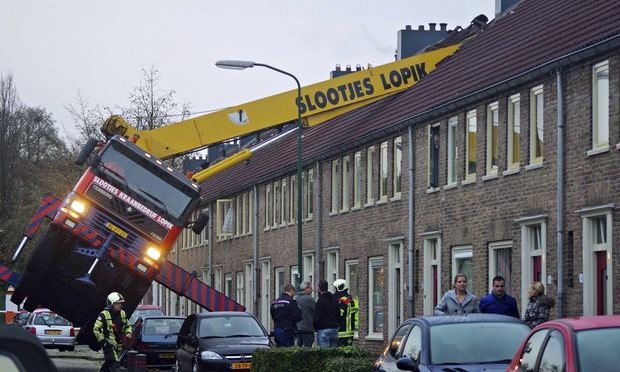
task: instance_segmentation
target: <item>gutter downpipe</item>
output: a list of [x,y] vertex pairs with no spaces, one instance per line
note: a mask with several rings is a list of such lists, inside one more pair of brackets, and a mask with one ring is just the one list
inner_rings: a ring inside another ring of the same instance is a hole
[[414,273],[414,247],[415,249],[414,226],[415,217],[414,208],[414,191],[415,187],[414,176],[414,169],[413,132],[412,125],[408,125],[408,156],[409,160],[408,169],[409,180],[408,195],[408,264],[408,301],[410,302],[411,310],[411,317],[415,317],[415,312],[414,283],[413,279]]
[[563,319],[564,315],[563,260],[564,262],[563,249],[564,217],[564,171],[564,158],[565,154],[564,143],[564,134],[565,128],[563,118],[564,114],[563,109],[563,98],[562,75],[560,67],[556,71],[557,107],[557,161],[556,214],[556,233],[557,267],[557,289],[558,317]]
[[258,317],[259,299],[257,295],[257,289],[259,285],[257,282],[257,271],[259,270],[258,261],[258,245],[259,245],[257,224],[258,220],[258,206],[257,187],[254,183],[253,190],[253,199],[252,201],[254,209],[254,213],[251,217],[253,220],[253,227],[254,231],[252,232],[253,238],[253,263],[254,269],[252,272],[252,280],[253,284],[252,289],[252,295],[254,299],[253,314],[254,316]]

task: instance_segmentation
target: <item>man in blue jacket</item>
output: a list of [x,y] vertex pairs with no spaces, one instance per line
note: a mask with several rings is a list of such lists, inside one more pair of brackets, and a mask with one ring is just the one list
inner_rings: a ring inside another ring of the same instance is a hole
[[492,292],[485,296],[480,301],[479,305],[481,313],[490,313],[501,314],[520,318],[516,300],[505,292],[505,279],[501,276],[497,276],[493,278],[493,287]]

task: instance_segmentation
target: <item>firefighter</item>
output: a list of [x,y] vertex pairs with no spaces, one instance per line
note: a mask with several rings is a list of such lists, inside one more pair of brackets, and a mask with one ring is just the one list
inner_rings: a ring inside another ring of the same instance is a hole
[[340,310],[340,325],[338,331],[339,340],[338,343],[339,346],[348,346],[352,345],[352,342],[357,325],[359,307],[357,299],[353,299],[348,291],[349,289],[348,282],[344,279],[337,279],[333,284],[335,291],[334,297],[336,297],[338,301]]
[[128,320],[125,312],[122,307],[125,301],[122,295],[117,292],[113,292],[108,295],[106,302],[106,308],[100,313],[95,322],[93,328],[93,332],[104,353],[104,362],[99,372],[121,372],[120,357],[123,346],[123,338],[130,339],[132,335],[132,327]]

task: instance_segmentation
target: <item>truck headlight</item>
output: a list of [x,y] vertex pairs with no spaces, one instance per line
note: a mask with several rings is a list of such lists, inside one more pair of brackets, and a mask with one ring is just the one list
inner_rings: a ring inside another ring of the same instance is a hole
[[151,246],[147,248],[146,253],[147,257],[151,258],[152,260],[157,261],[159,260],[161,256],[161,252],[158,248]]
[[70,209],[76,212],[81,215],[82,214],[86,211],[86,205],[82,202],[78,200],[72,200],[70,205]]

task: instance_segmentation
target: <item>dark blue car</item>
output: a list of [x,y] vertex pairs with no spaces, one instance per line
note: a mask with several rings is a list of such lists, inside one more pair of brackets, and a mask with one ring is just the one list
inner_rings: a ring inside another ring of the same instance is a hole
[[146,316],[137,320],[134,326],[133,336],[134,344],[133,349],[142,354],[146,354],[146,368],[170,368],[174,366],[175,362],[175,354],[177,338],[178,333],[185,318],[176,316]]
[[467,314],[469,315],[425,316],[408,319],[399,326],[384,351],[375,362],[373,371],[478,371],[505,371],[518,347],[530,331],[529,326],[519,319],[503,315],[489,314]]

